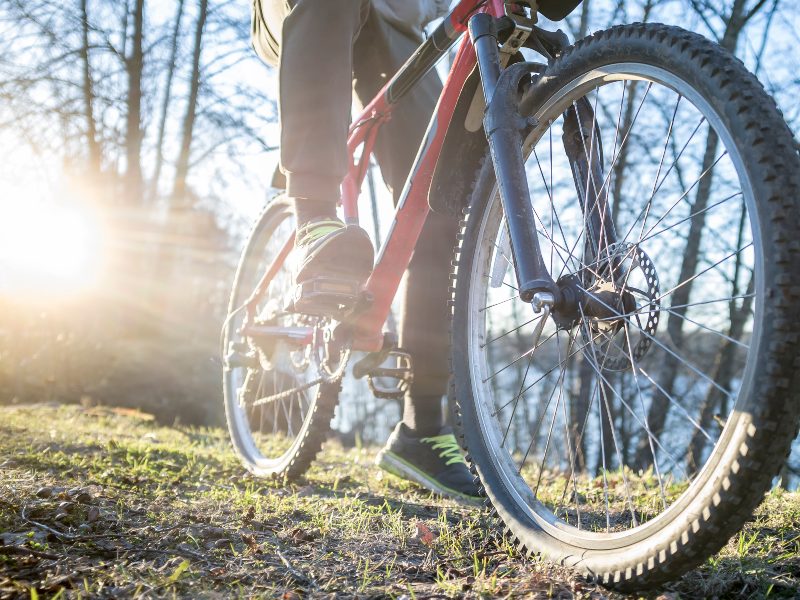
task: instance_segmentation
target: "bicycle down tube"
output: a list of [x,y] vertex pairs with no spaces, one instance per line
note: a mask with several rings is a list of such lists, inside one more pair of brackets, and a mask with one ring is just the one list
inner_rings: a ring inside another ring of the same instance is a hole
[[[474,48],[469,38],[463,35],[467,30],[467,18],[477,12],[486,12],[495,16],[503,15],[503,2],[499,0],[483,3],[464,0],[452,11],[365,109],[351,128],[351,137],[348,144],[351,156],[360,143],[364,144],[361,162],[368,160],[367,150],[370,149],[382,121],[390,117],[392,106],[435,65],[440,58],[462,38],[459,48],[415,160],[402,191],[388,235],[365,287],[373,302],[354,322],[353,350],[378,351],[383,343],[383,326],[388,316],[395,294],[413,253],[417,241],[428,214],[428,194],[436,165],[450,121],[463,86],[476,64]],[[343,186],[343,202],[346,220],[357,218],[356,197],[366,171],[364,167],[353,164]]]

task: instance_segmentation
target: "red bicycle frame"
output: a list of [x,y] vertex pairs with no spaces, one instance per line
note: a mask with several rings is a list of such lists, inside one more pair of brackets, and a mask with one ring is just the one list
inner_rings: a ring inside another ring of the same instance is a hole
[[[350,125],[348,144],[350,167],[342,185],[342,203],[346,223],[358,223],[358,201],[361,187],[369,166],[370,156],[380,127],[390,119],[396,102],[424,76],[461,38],[461,42],[419,150],[400,197],[388,235],[380,250],[373,272],[364,286],[371,300],[370,306],[353,319],[353,350],[379,351],[383,343],[383,326],[388,317],[394,297],[411,258],[429,211],[428,196],[435,169],[450,122],[465,81],[476,66],[476,53],[469,36],[462,35],[467,31],[467,20],[475,14],[483,12],[498,18],[504,14],[504,0],[462,0]],[[290,236],[248,301],[248,307],[254,307],[287,256],[294,243],[294,236]],[[359,160],[354,157],[360,146],[361,152]]]

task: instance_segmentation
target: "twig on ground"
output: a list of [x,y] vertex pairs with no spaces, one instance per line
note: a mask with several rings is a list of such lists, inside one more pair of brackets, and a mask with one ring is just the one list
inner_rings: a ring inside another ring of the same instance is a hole
[[193,558],[207,564],[211,564],[207,557],[199,553],[186,549],[167,550],[151,548],[145,548],[143,549],[135,549],[128,552],[132,554],[143,553],[154,553],[173,556],[178,556],[186,558]]
[[61,556],[35,550],[27,547],[11,545],[4,545],[0,544],[0,554],[6,553],[11,554],[25,554],[41,558],[55,560],[62,558]]
[[313,579],[296,569],[280,550],[281,549],[276,548],[276,553],[279,558],[285,567],[294,578],[300,582],[305,584],[313,589],[317,589],[317,584]]
[[91,534],[73,534],[57,530],[35,520],[29,518],[25,513],[25,506],[22,506],[20,516],[24,521],[48,532],[63,540],[74,542],[98,539],[115,538],[125,537],[125,534],[121,533]]

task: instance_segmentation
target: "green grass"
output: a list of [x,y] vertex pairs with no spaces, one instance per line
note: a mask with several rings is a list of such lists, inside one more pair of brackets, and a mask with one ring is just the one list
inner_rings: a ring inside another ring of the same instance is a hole
[[[224,430],[161,427],[145,414],[122,410],[68,406],[0,408],[0,598],[159,597],[406,597],[499,597],[622,598],[559,566],[519,557],[496,525],[483,512],[440,499],[378,470],[372,463],[377,448],[345,449],[330,442],[304,481],[290,486],[256,479],[246,474],[233,455]],[[770,494],[751,522],[705,565],[650,596],[742,598],[796,597],[800,583],[800,496],[777,492]],[[428,545],[419,540],[426,529],[435,535]]]

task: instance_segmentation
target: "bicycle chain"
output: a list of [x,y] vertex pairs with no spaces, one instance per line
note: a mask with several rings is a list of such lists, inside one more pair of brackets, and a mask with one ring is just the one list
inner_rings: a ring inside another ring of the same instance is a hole
[[[289,398],[293,395],[307,390],[317,385],[338,383],[343,378],[350,354],[350,349],[345,349],[342,354],[339,367],[332,373],[326,376],[319,377],[302,385],[268,396],[263,397],[256,400],[250,405],[253,407],[263,405]],[[242,388],[241,395],[247,391],[246,381]],[[240,397],[240,405],[242,405],[242,401]]]

